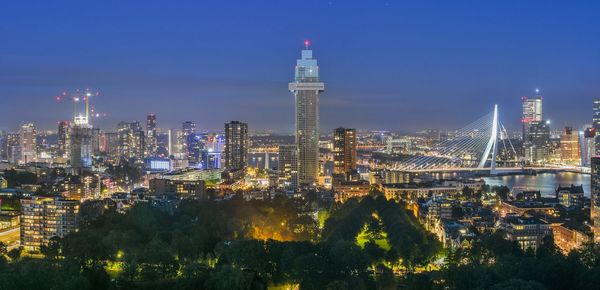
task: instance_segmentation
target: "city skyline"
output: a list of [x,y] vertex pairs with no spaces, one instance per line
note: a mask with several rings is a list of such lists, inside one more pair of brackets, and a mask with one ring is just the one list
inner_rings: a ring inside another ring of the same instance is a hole
[[[592,37],[595,2],[567,9],[559,4],[544,4],[544,15],[532,21],[539,6],[532,2],[513,5],[474,4],[466,6],[443,4],[349,3],[308,1],[306,7],[294,10],[291,4],[276,3],[264,9],[267,4],[180,4],[163,11],[154,2],[143,6],[123,3],[89,8],[83,4],[57,4],[70,8],[56,15],[45,15],[43,2],[35,7],[14,3],[0,16],[6,43],[0,50],[0,96],[3,101],[0,129],[13,130],[23,122],[33,122],[42,130],[55,128],[59,121],[71,119],[70,106],[56,103],[54,97],[64,91],[89,88],[102,93],[94,102],[97,109],[109,115],[94,122],[102,129],[113,130],[120,121],[143,121],[148,113],[156,113],[158,128],[173,128],[185,120],[195,121],[201,130],[219,130],[226,120],[240,120],[252,124],[253,130],[292,134],[294,130],[293,114],[294,104],[284,86],[293,78],[290,69],[305,38],[313,41],[311,47],[323,65],[322,77],[328,81],[328,90],[321,97],[321,125],[323,133],[339,126],[409,132],[428,128],[455,129],[486,112],[497,102],[503,114],[502,118],[510,131],[519,129],[521,95],[531,96],[538,87],[544,97],[546,118],[551,119],[553,130],[568,125],[578,128],[591,122],[591,101],[600,95],[598,86],[600,41]],[[283,15],[297,16],[314,10],[314,22],[295,24]],[[110,17],[111,23],[99,23],[72,12],[85,9],[97,17]],[[138,7],[140,12],[134,23],[126,16]],[[240,16],[235,19],[222,17],[228,12]],[[327,21],[331,16],[347,27]],[[269,27],[275,21],[282,24],[278,29]],[[211,33],[211,26],[225,33]],[[152,25],[155,17],[163,26]],[[205,17],[192,17],[195,11]]]

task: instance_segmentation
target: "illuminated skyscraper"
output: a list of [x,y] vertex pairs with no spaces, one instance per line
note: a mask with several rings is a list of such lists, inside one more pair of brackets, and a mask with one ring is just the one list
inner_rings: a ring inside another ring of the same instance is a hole
[[[545,137],[545,128],[548,124],[543,120],[542,107],[542,97],[537,88],[533,97],[522,97],[522,116],[521,121],[523,125],[523,130],[522,134],[523,140],[523,149],[525,158],[531,163],[537,163],[545,159],[547,154],[543,151],[549,149],[540,147],[540,145],[546,141],[540,139],[540,134]],[[533,144],[536,142],[537,140],[537,144]]]
[[565,127],[564,131],[560,138],[560,144],[561,162],[568,165],[572,165],[576,166],[580,165],[581,160],[580,157],[579,134],[573,131],[572,127]]
[[529,123],[528,128],[527,134],[524,134],[524,141],[523,139],[524,147],[524,154],[528,162],[534,164],[542,164],[548,161],[550,150],[550,131],[548,122],[544,121],[534,121]]
[[356,129],[349,129],[340,127],[335,129],[333,133],[333,144],[334,174],[347,174],[357,169],[356,163],[357,161],[357,153],[356,148],[357,144],[356,137]]
[[289,90],[295,95],[295,132],[296,144],[298,152],[297,156],[298,166],[298,182],[300,186],[315,186],[318,177],[319,167],[319,149],[318,145],[319,133],[319,94],[324,91],[324,83],[319,81],[319,68],[317,64],[317,60],[312,58],[312,50],[308,50],[308,42],[305,42],[306,48],[301,53],[301,59],[298,59],[295,69],[295,80],[289,84]]
[[595,138],[595,155],[600,155],[600,98],[595,100],[594,99],[593,108],[593,123],[592,125],[595,130],[596,135]]
[[144,134],[144,130],[139,122],[133,122],[129,123],[125,122],[120,122],[118,125],[119,153],[120,157],[127,159],[133,159],[137,161],[143,160],[145,149]]
[[70,158],[70,146],[71,140],[70,142],[71,127],[70,123],[67,121],[61,121],[58,126],[58,140],[57,157],[66,158]]
[[92,138],[92,126],[90,122],[89,103],[89,99],[92,94],[88,91],[74,98],[76,104],[82,102],[85,106],[83,112],[75,112],[73,124],[71,128],[70,143],[70,154],[71,168],[73,169],[73,173],[77,174],[81,172],[83,168],[88,168],[92,166],[92,153],[93,149]]
[[147,115],[146,126],[146,156],[154,156],[156,153],[158,145],[157,140],[156,115],[152,114]]
[[21,150],[21,155],[20,162],[26,164],[31,162],[35,162],[37,159],[36,136],[36,128],[33,123],[28,123],[21,125],[19,133],[20,137],[19,143]]
[[581,166],[589,167],[591,163],[591,159],[595,154],[595,140],[596,132],[594,128],[589,127],[584,130],[580,136],[581,150]]
[[247,167],[249,142],[248,135],[248,124],[237,121],[232,121],[225,124],[225,144],[223,154],[225,170],[243,170]]

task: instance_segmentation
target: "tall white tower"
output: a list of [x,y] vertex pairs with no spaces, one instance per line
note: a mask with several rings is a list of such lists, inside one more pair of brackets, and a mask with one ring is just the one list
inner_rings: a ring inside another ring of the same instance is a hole
[[317,60],[312,58],[312,50],[308,49],[309,42],[305,40],[305,48],[301,54],[301,59],[298,59],[295,69],[295,80],[289,84],[289,90],[295,95],[295,114],[296,118],[295,125],[296,129],[295,134],[297,149],[298,182],[300,186],[315,186],[317,181],[319,162],[319,149],[318,145],[319,133],[319,93],[324,92],[324,83],[319,81],[319,68],[317,64]]

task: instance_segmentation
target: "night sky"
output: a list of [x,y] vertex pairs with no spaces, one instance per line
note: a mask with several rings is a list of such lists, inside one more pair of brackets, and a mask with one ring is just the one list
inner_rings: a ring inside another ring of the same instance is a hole
[[540,88],[544,97],[544,114],[555,126],[590,124],[592,98],[600,96],[600,1],[458,1],[301,1],[216,0],[208,1],[4,1],[0,6],[0,128],[12,130],[23,121],[33,121],[41,128],[55,128],[56,121],[70,119],[73,107],[53,100],[61,91],[88,88],[102,92],[93,105],[109,116],[96,122],[102,129],[113,130],[118,121],[145,120],[146,113],[156,113],[160,128],[178,127],[185,120],[196,121],[201,130],[219,130],[229,119],[248,122],[251,130],[270,130],[291,133],[294,125],[294,100],[287,88],[305,39],[310,39],[327,89],[321,96],[321,126],[324,131],[339,126],[407,131],[429,128],[453,129],[461,127],[491,111],[494,103],[498,103],[502,121],[509,128],[518,129],[520,97]]

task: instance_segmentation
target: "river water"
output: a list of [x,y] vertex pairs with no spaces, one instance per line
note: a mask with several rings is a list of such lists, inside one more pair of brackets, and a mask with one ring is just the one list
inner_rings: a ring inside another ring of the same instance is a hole
[[491,186],[498,185],[506,185],[512,190],[518,191],[527,190],[539,190],[544,197],[551,197],[555,196],[555,190],[560,185],[564,186],[577,185],[583,185],[585,196],[589,197],[591,192],[590,181],[590,175],[588,174],[573,173],[569,172],[561,172],[557,173],[542,173],[535,175],[518,175],[502,176],[484,177],[485,182]]

